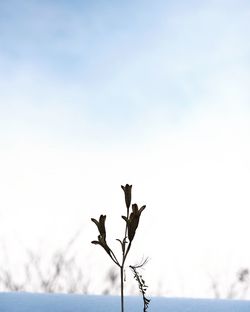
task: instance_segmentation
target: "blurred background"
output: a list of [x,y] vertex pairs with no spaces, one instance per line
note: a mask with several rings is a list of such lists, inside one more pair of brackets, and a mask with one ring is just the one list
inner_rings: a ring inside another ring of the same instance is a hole
[[[249,219],[250,197],[250,96],[249,92],[250,72],[250,2],[245,0],[187,1],[162,0],[106,1],[54,0],[34,1],[2,0],[0,4],[0,284],[0,291],[17,290],[47,292],[73,292],[91,294],[119,294],[118,271],[101,248],[89,243],[97,237],[97,229],[90,219],[106,213],[107,239],[118,255],[120,251],[117,239],[123,237],[124,223],[120,216],[126,213],[123,193],[119,185],[133,184],[133,199],[139,206],[146,204],[127,264],[135,264],[148,257],[149,261],[142,273],[148,286],[148,295],[193,297],[250,298],[249,285],[250,251],[248,247],[250,234]],[[138,294],[137,286],[128,267],[126,273],[126,294]]]

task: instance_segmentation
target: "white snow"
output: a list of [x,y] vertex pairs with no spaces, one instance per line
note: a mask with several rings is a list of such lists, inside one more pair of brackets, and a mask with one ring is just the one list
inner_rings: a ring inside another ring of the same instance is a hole
[[[0,293],[0,312],[120,312],[120,298],[117,296],[105,296],[83,295],[50,294],[16,293],[12,292],[13,293]],[[166,298],[162,297],[152,297],[148,312],[158,312],[162,311],[171,312],[250,312],[250,301],[230,300],[196,299]],[[139,312],[143,311],[141,297],[126,297],[125,300],[127,312]]]

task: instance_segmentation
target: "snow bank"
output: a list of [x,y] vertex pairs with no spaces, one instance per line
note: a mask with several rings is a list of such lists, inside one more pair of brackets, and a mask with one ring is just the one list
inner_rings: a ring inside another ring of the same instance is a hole
[[[60,294],[41,294],[19,293],[0,293],[0,312],[120,312],[120,298],[115,296],[64,295]],[[149,308],[149,312],[159,312],[163,311],[170,312],[250,312],[250,301],[230,300],[195,299],[189,299],[153,297]],[[143,312],[141,297],[126,297],[126,311],[131,312]]]

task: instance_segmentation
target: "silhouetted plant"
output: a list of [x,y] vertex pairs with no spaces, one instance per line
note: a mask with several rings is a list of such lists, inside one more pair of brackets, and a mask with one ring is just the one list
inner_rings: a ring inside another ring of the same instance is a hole
[[[121,261],[118,261],[117,257],[109,246],[106,240],[106,229],[105,227],[106,215],[102,215],[99,217],[99,221],[93,218],[91,219],[96,225],[99,231],[98,240],[92,241],[93,244],[99,245],[103,248],[114,263],[118,266],[120,270],[121,292],[121,312],[124,312],[124,268],[126,259],[131,248],[132,242],[135,236],[136,231],[139,224],[141,214],[146,207],[145,205],[139,209],[137,204],[132,204],[132,210],[131,212],[132,185],[125,184],[127,185],[121,187],[124,192],[126,208],[126,216],[121,216],[125,221],[125,229],[124,238],[118,240],[121,246],[122,253],[122,257]],[[142,290],[144,291],[145,288],[142,278],[138,275],[139,280],[136,281],[142,283]],[[136,273],[136,267],[130,267],[135,269]],[[144,297],[144,292],[142,294]],[[148,300],[147,306],[149,302]]]
[[141,274],[139,274],[138,269],[142,268],[147,262],[147,258],[146,260],[141,263],[141,264],[134,266],[130,265],[130,267],[134,274],[134,277],[138,284],[139,289],[142,295],[144,307],[143,308],[143,312],[146,312],[148,308],[149,302],[150,304],[150,299],[146,298],[146,291],[148,287],[146,284],[144,279],[143,279]]

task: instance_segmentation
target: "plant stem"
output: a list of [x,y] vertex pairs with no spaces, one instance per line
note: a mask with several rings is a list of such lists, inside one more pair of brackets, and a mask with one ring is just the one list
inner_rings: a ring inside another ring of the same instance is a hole
[[120,270],[121,284],[121,312],[124,312],[124,265],[121,265],[120,268],[121,272]]
[[115,255],[111,249],[110,251],[110,255],[109,255],[113,262],[120,267],[120,265]]
[[[121,312],[124,312],[124,266],[126,258],[131,246],[131,241],[129,244],[127,250],[126,249],[126,240],[128,233],[128,226],[126,221],[125,234],[123,241],[123,251],[122,262],[120,266],[120,270],[121,284]],[[129,208],[127,208],[127,220],[129,216]]]
[[131,243],[133,242],[130,241],[126,251],[123,257],[123,261],[122,264],[124,267],[124,264],[128,254],[131,247]]
[[121,263],[120,268],[121,272],[120,270],[121,284],[121,312],[124,312],[124,269],[125,261],[129,252],[129,251],[131,247],[131,241],[130,241],[126,251],[125,251],[123,255],[122,264]]

